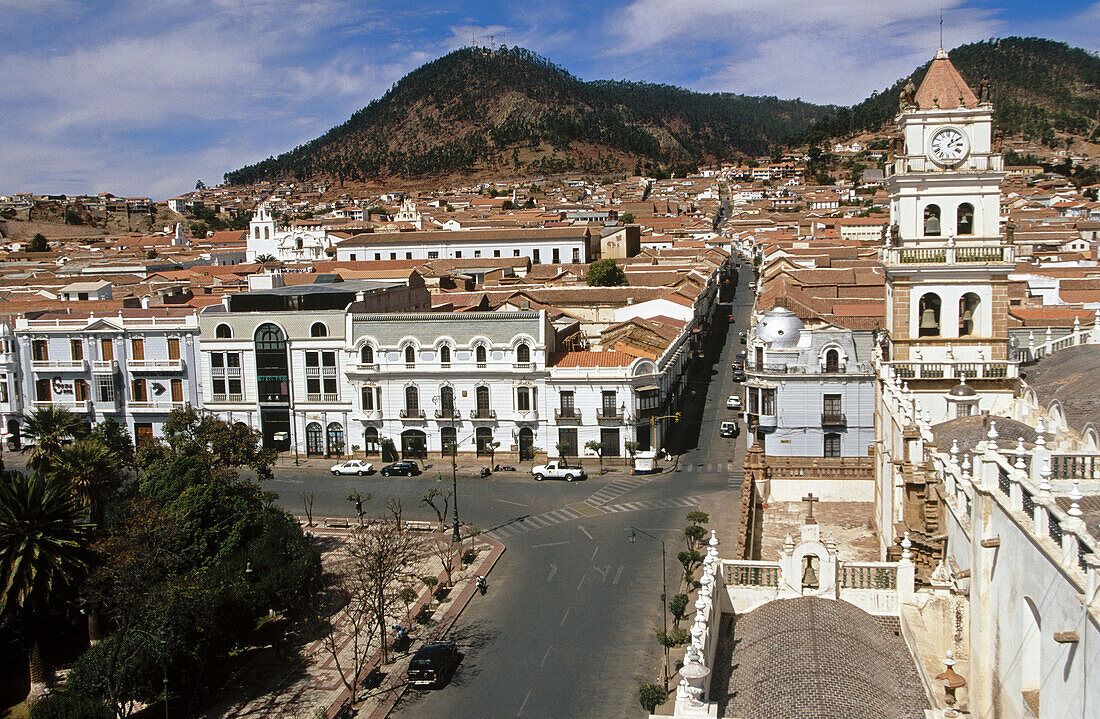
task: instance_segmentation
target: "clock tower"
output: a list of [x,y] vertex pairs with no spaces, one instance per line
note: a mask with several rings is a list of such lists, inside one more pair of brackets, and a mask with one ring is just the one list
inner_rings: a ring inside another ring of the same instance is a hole
[[900,378],[922,396],[922,403],[932,411],[936,422],[948,419],[946,395],[963,380],[985,399],[975,410],[995,410],[1010,397],[1017,373],[1008,351],[1008,275],[1014,267],[1014,247],[1002,238],[1000,227],[1000,185],[1003,178],[1003,158],[993,144],[992,108],[984,81],[978,98],[955,69],[944,49],[938,50],[918,90],[910,83],[903,92],[897,122],[901,144],[887,170],[891,229],[882,257],[886,275],[888,361]]

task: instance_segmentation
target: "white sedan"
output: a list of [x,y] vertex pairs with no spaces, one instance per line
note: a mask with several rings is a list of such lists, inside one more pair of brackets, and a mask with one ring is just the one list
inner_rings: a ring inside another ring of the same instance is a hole
[[732,395],[727,398],[726,409],[737,410],[741,410],[741,398],[735,395]]
[[373,473],[374,469],[373,464],[362,460],[350,460],[346,462],[332,466],[329,470],[335,475],[357,475],[361,476]]

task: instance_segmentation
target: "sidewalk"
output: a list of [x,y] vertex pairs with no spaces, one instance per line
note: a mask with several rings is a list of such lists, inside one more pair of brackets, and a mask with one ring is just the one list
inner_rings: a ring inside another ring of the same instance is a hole
[[[460,458],[456,465],[457,475],[464,479],[479,478],[481,469],[499,464],[514,467],[516,471],[495,472],[483,479],[489,480],[495,477],[512,478],[518,477],[529,478],[533,466],[544,462],[519,462],[498,460],[491,464],[485,459],[480,460]],[[274,465],[276,470],[300,468],[329,470],[333,466],[349,458],[298,457],[297,464],[293,453],[279,455]],[[417,460],[423,474],[440,474],[446,479],[451,476],[452,468],[448,458],[435,456]],[[604,476],[613,475],[621,476],[630,475],[633,471],[633,466],[628,457],[608,457],[603,460]],[[591,477],[599,477],[600,462],[592,457],[570,458],[570,464],[582,467]],[[373,464],[375,472],[371,476],[377,477],[380,469],[387,464],[376,457],[370,457],[366,459]],[[671,456],[669,460],[657,460],[657,466],[669,471],[674,467],[675,458]]]

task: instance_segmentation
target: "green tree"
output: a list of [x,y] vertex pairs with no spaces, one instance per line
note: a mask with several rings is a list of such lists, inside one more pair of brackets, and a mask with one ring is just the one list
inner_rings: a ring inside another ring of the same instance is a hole
[[684,617],[688,604],[689,598],[687,594],[683,593],[678,593],[671,598],[668,603],[669,610],[673,617],[675,623],[678,624]]
[[51,471],[58,482],[69,487],[74,498],[80,505],[88,508],[90,520],[97,526],[102,522],[105,502],[120,484],[120,477],[113,453],[97,439],[87,437],[61,447],[54,460]]
[[190,224],[191,237],[195,239],[202,239],[206,237],[208,230],[208,226],[203,222],[194,222]]
[[270,254],[260,254],[255,257],[255,262],[261,264],[265,264],[271,262],[277,262],[276,258]]
[[560,441],[555,444],[555,448],[557,451],[561,462],[561,466],[563,467],[567,466],[567,453],[570,448],[570,444],[564,441]]
[[690,586],[694,581],[694,571],[703,563],[703,558],[699,551],[693,550],[685,550],[680,552],[677,556],[678,561],[682,564],[684,571],[684,584]]
[[40,233],[36,233],[32,238],[27,248],[27,252],[45,252],[49,249],[47,240],[46,240],[45,236]]
[[591,263],[587,272],[587,284],[590,286],[620,286],[628,284],[624,271],[611,259],[604,259]]
[[36,408],[29,414],[24,416],[22,435],[35,444],[27,465],[34,470],[49,473],[63,445],[72,440],[78,431],[80,424],[79,417],[69,410],[55,405],[49,405]]
[[627,212],[622,214],[620,218],[621,222],[625,225],[635,223],[635,216],[632,212]]
[[35,701],[30,705],[29,712],[30,719],[111,719],[112,714],[102,702],[86,696],[67,691],[48,694]]
[[157,251],[153,249],[149,249],[145,255],[146,259],[155,259],[158,255]]
[[585,448],[591,451],[597,455],[599,462],[599,472],[601,476],[603,473],[603,464],[602,464],[604,449],[604,445],[602,441],[590,440],[585,443]]
[[516,205],[510,200],[505,200],[502,204],[502,210],[516,210]]
[[709,523],[709,514],[700,510],[694,510],[686,514],[686,519],[693,524],[701,525]]
[[242,422],[229,423],[212,415],[201,413],[191,405],[170,411],[163,427],[163,435],[170,448],[178,454],[198,453],[208,455],[216,465],[225,468],[248,467],[254,471],[259,479],[270,479],[272,475],[271,469],[276,457],[276,451],[262,447],[260,434]]
[[657,707],[665,703],[669,697],[669,692],[658,684],[644,684],[639,689],[639,702],[642,707],[647,713],[651,714],[655,711]]
[[14,617],[23,623],[28,649],[28,660],[32,698],[44,690],[47,673],[41,646],[42,619],[48,606],[74,592],[86,573],[92,556],[88,544],[92,528],[85,520],[81,509],[65,486],[41,476],[27,476],[9,471],[0,484],[0,617]]
[[135,458],[132,438],[124,427],[113,419],[110,418],[94,426],[89,437],[98,441],[106,447],[111,453],[117,466],[121,468],[133,468]]

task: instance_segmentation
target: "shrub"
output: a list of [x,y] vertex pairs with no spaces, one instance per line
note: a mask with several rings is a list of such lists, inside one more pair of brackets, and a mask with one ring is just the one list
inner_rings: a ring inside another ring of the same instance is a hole
[[644,684],[639,689],[639,701],[642,707],[646,712],[651,713],[660,705],[667,701],[669,694],[661,685],[655,684]]

